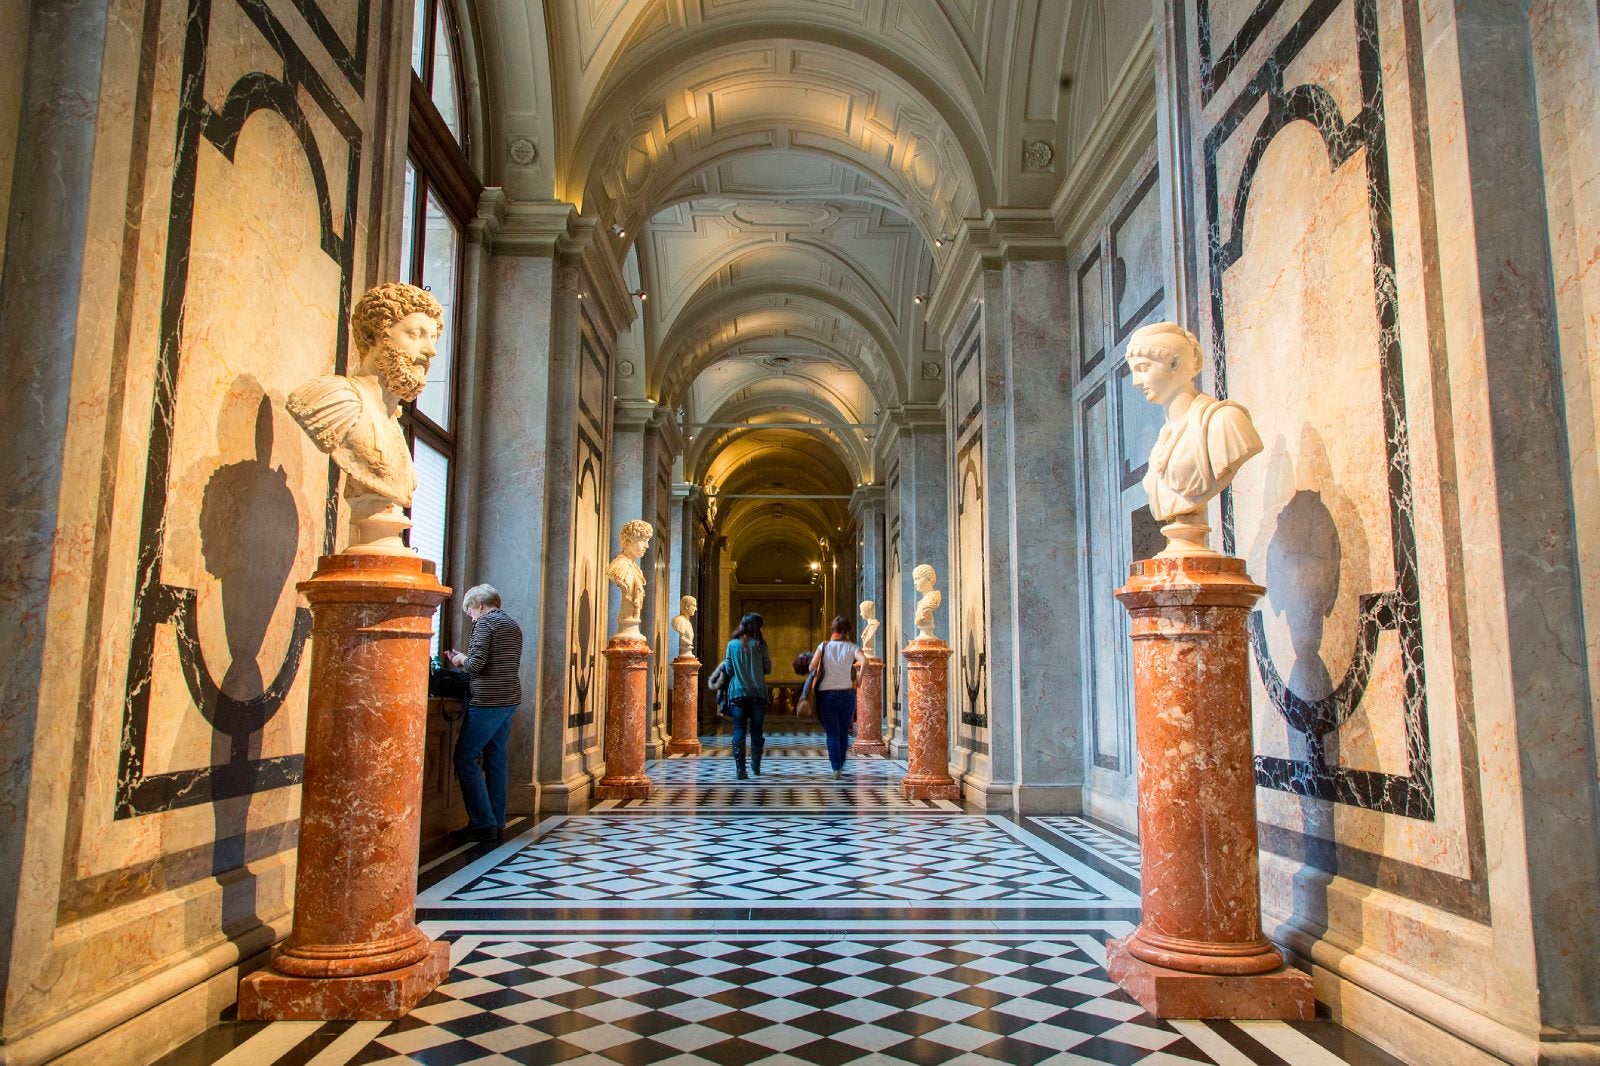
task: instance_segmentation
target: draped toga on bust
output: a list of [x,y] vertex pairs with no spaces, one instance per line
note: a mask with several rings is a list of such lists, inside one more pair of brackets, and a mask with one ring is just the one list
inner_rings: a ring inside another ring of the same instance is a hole
[[1245,409],[1232,401],[1221,401],[1202,393],[1196,395],[1182,417],[1163,426],[1152,452],[1142,484],[1148,495],[1152,516],[1165,523],[1177,515],[1200,511],[1230,480],[1240,464],[1263,449],[1261,441]]
[[[398,420],[385,409],[383,403],[343,375],[323,375],[291,391],[285,407],[311,439],[361,489],[390,499],[404,508],[410,505],[415,486],[415,473],[408,446]],[[360,495],[347,489],[348,496]]]

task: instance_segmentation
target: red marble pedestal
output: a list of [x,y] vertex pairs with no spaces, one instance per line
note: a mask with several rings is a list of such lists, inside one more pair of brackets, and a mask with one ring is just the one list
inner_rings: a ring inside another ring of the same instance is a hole
[[431,617],[449,593],[415,556],[346,553],[322,557],[312,578],[297,585],[313,612],[309,704],[292,933],[267,966],[241,980],[237,1010],[241,1020],[399,1019],[443,980],[449,969],[449,945],[430,939],[414,924]]
[[857,694],[856,739],[851,750],[854,755],[887,755],[888,749],[883,737],[883,685],[884,663],[880,658],[869,657],[864,668]]
[[907,663],[907,693],[908,773],[901,781],[901,793],[908,799],[958,800],[961,792],[949,772],[948,729],[948,660],[952,651],[943,640],[918,637],[909,642],[902,653]]
[[671,736],[667,749],[670,755],[698,755],[702,751],[698,737],[698,681],[701,662],[692,655],[680,655],[672,661],[672,703]]
[[613,636],[603,652],[607,662],[607,693],[604,747],[605,773],[596,785],[595,796],[602,800],[646,799],[651,791],[652,781],[644,772],[646,744],[646,718],[649,685],[648,662],[651,652],[643,638]]
[[1313,1017],[1314,999],[1310,975],[1289,967],[1261,930],[1252,727],[1248,674],[1247,616],[1264,589],[1249,578],[1240,559],[1218,556],[1189,556],[1133,562],[1128,584],[1115,593],[1131,616],[1139,777],[1139,805],[1142,864],[1142,921],[1130,937],[1108,943],[1108,974],[1151,1014],[1164,1018],[1305,1019]]

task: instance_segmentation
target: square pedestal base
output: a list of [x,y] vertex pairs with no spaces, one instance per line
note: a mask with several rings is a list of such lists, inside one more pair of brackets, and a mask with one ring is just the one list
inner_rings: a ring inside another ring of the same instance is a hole
[[1146,1011],[1157,1018],[1204,1019],[1305,1020],[1313,1019],[1315,999],[1310,975],[1288,966],[1265,974],[1238,976],[1197,974],[1160,967],[1135,957],[1126,949],[1125,940],[1113,940],[1107,943],[1107,970],[1110,978],[1128,992]]
[[935,781],[914,782],[908,778],[902,780],[900,788],[903,797],[907,799],[938,800],[960,801],[961,796],[959,787],[951,778],[943,782]]
[[641,800],[648,799],[652,789],[652,783],[647,777],[640,781],[636,779],[628,779],[610,782],[603,778],[594,787],[594,798],[601,800]]
[[868,742],[856,741],[851,748],[851,754],[862,756],[872,755],[877,756],[888,756],[888,745],[881,741],[876,742],[866,741]]
[[683,741],[671,740],[666,748],[669,755],[699,755],[703,748],[698,740],[687,740]]
[[396,1020],[405,1016],[423,998],[443,981],[450,970],[449,943],[434,941],[427,956],[408,967],[360,977],[310,978],[289,976],[264,968],[245,977],[239,985],[238,1016],[241,1021],[324,1020]]

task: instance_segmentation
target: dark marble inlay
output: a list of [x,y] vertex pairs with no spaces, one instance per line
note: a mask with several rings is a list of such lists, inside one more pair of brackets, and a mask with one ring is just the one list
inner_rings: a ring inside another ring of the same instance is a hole
[[[1224,272],[1243,256],[1244,225],[1255,173],[1274,137],[1293,122],[1309,122],[1321,135],[1335,169],[1364,149],[1374,272],[1374,312],[1380,329],[1380,374],[1393,550],[1394,588],[1360,596],[1358,635],[1348,671],[1324,696],[1309,698],[1285,680],[1269,652],[1259,611],[1251,616],[1251,648],[1270,700],[1305,744],[1305,759],[1257,756],[1257,782],[1265,787],[1422,820],[1436,817],[1426,700],[1409,447],[1398,317],[1398,299],[1376,0],[1352,0],[1362,92],[1362,109],[1347,123],[1327,90],[1312,84],[1284,86],[1284,71],[1345,0],[1314,0],[1206,136],[1204,149],[1208,231],[1212,284],[1212,341],[1217,395],[1227,396]],[[1380,633],[1387,629],[1398,635],[1403,671],[1407,774],[1399,775],[1327,764],[1328,738],[1360,705],[1369,681]],[[1246,154],[1230,219],[1221,219],[1217,153],[1264,98],[1267,112]],[[1223,544],[1228,554],[1236,552],[1232,492],[1223,495]]]
[[[141,518],[131,651],[125,687],[123,724],[114,817],[121,819],[224,799],[297,783],[302,772],[302,755],[260,757],[255,737],[280,709],[297,674],[311,624],[310,611],[298,608],[285,660],[255,696],[233,696],[213,674],[201,653],[195,591],[163,581],[163,542],[174,457],[177,386],[184,349],[183,328],[202,142],[231,162],[244,125],[259,112],[270,111],[287,122],[301,148],[316,191],[321,250],[341,269],[335,372],[346,368],[355,222],[362,144],[361,126],[330,91],[263,0],[232,0],[282,61],[282,72],[252,71],[238,78],[218,107],[204,98],[213,0],[190,0],[181,75],[168,237],[160,315],[160,339],[152,399],[151,430]],[[226,743],[226,756],[215,765],[166,773],[144,773],[153,663],[161,625],[173,625],[182,673],[192,699]],[[344,217],[335,219],[324,157],[300,101],[313,102],[346,143]],[[337,513],[337,471],[330,461],[324,512],[323,552],[332,551]]]

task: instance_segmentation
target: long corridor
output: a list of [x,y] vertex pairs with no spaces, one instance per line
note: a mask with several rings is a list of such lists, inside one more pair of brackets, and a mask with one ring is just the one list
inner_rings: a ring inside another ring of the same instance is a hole
[[1139,852],[1135,841],[1080,817],[1025,817],[967,812],[954,803],[903,800],[896,786],[906,764],[882,758],[850,760],[843,781],[834,781],[818,735],[795,731],[769,737],[762,777],[736,782],[725,738],[703,737],[704,754],[656,761],[649,770],[657,785],[648,801],[600,802],[585,813],[512,823],[505,841],[425,855],[417,918],[425,931],[452,943],[451,977],[407,1018],[397,1022],[223,1023],[160,1061],[166,1066],[518,1063],[1005,1063],[1381,1064],[1396,1061],[1330,1023],[1160,1021],[1150,1017],[1105,978],[1105,941],[1130,931],[1138,917]]

